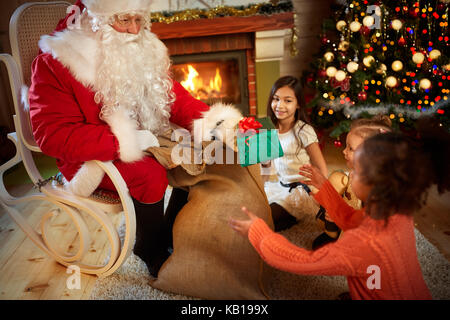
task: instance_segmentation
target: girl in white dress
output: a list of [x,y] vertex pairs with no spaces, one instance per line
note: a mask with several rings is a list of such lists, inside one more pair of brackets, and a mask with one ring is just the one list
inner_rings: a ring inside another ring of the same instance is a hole
[[265,183],[265,189],[272,211],[272,216],[274,221],[275,231],[280,231],[290,227],[304,214],[316,215],[320,207],[309,194],[309,187],[298,182],[303,178],[299,173],[299,168],[305,164],[311,164],[319,168],[324,176],[329,176],[325,160],[319,146],[317,136],[312,126],[308,124],[305,111],[301,83],[296,77],[286,76],[277,80],[272,87],[268,102],[267,113],[278,130],[279,139],[284,152],[284,156],[273,160],[268,164],[264,164],[263,167],[274,166],[279,181]]

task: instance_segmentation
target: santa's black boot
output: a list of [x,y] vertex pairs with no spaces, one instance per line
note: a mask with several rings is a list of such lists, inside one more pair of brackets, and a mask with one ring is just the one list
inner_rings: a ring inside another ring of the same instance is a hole
[[160,268],[170,255],[168,251],[169,231],[167,224],[164,218],[164,198],[159,202],[152,204],[148,204],[142,203],[133,198],[132,199],[134,204],[136,216],[136,239],[133,252],[145,262],[150,273],[153,277],[157,277]]
[[173,188],[170,199],[168,203],[164,216],[169,229],[169,241],[168,239],[169,246],[169,250],[173,252],[173,226],[177,215],[185,205],[188,201],[189,192],[179,188]]

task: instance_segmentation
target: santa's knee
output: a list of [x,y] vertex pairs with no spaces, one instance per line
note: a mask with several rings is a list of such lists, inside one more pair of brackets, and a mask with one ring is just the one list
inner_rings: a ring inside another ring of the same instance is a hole
[[145,203],[155,203],[159,201],[164,197],[165,191],[168,185],[167,173],[165,168],[155,161],[154,162],[150,161],[139,165],[139,167],[136,171],[136,175],[128,185],[131,196],[140,202]]

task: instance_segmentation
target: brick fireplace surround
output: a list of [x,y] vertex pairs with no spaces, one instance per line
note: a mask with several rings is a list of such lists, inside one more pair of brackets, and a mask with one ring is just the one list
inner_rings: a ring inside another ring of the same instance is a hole
[[[248,82],[249,114],[257,116],[258,112],[257,91],[257,85],[258,79],[266,75],[257,73],[257,64],[269,61],[282,60],[284,48],[284,37],[286,29],[292,28],[294,24],[293,12],[287,12],[267,16],[261,15],[246,17],[224,17],[175,22],[168,24],[162,22],[152,24],[152,30],[166,45],[171,56],[178,55],[207,53],[240,50],[245,50],[246,54]],[[272,76],[275,80],[279,75]]]

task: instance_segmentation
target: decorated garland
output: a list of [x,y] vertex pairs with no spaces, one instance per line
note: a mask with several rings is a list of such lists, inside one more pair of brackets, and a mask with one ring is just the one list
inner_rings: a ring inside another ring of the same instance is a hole
[[[270,3],[263,3],[254,5],[250,5],[246,7],[242,6],[230,7],[232,6],[219,6],[209,9],[187,9],[183,11],[167,12],[167,11],[152,13],[150,17],[152,23],[156,22],[169,24],[174,22],[195,20],[202,19],[210,19],[230,16],[237,17],[248,17],[258,15],[269,15],[286,12],[294,12],[294,7],[291,0],[286,1],[270,1]],[[292,29],[291,44],[291,56],[297,56],[297,50],[295,44],[298,38],[298,34],[295,25]],[[297,17],[294,13],[294,19]]]

